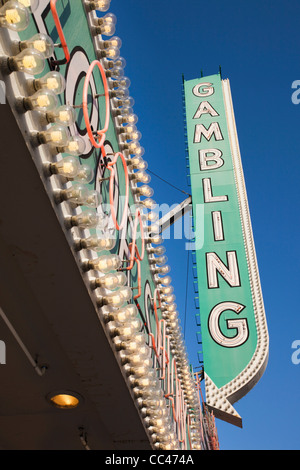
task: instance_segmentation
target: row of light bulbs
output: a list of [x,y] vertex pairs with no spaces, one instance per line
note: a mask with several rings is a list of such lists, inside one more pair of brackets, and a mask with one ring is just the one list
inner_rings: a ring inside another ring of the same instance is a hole
[[[135,306],[131,304],[123,306],[131,300],[132,292],[126,284],[126,276],[119,271],[122,261],[117,255],[108,254],[85,262],[84,269],[96,271],[101,275],[90,282],[97,292],[97,300],[101,310],[107,313],[106,320],[115,343],[121,347],[125,370],[129,375],[135,394],[138,398],[147,425],[157,446],[163,448],[174,448],[178,445],[167,408],[159,406],[165,401],[159,381],[154,373],[149,354],[141,354],[141,343],[133,355],[132,349],[140,337],[146,342],[146,338],[140,333],[141,327]],[[18,101],[18,109],[26,112],[36,110],[42,115],[42,124],[52,124],[46,129],[33,135],[33,141],[36,145],[47,144],[52,153],[67,152],[71,154],[59,161],[46,164],[45,171],[48,175],[57,174],[77,183],[65,189],[58,190],[55,194],[55,198],[58,203],[65,201],[90,208],[97,208],[101,202],[100,194],[96,191],[88,189],[86,184],[94,178],[89,166],[81,165],[75,157],[83,153],[85,145],[79,136],[71,136],[67,128],[77,119],[74,109],[68,105],[57,107],[57,97],[65,88],[64,77],[58,72],[50,72],[40,79],[29,80],[28,89],[32,94]],[[139,171],[131,172],[131,178],[138,201],[144,208],[152,210],[156,203],[152,200],[153,190],[146,185],[151,179],[145,172],[147,165],[142,158],[144,151],[139,142],[141,135],[136,128],[137,117],[132,112],[133,100],[128,93],[130,81],[123,76],[123,72],[125,61],[119,55],[120,40],[116,37],[110,41],[103,41],[102,59],[106,58],[107,71],[112,89],[111,96],[114,106],[116,119],[119,125],[120,145],[127,155],[127,162],[130,169]],[[183,342],[178,340],[180,336],[175,318],[176,308],[170,276],[160,277],[159,274],[167,274],[171,268],[165,264],[167,260],[163,255],[165,247],[152,245],[163,242],[158,234],[148,239],[148,250],[151,269],[162,295],[162,310],[169,327],[178,364],[185,353]],[[19,71],[34,75],[41,73],[45,66],[45,59],[52,55],[55,46],[49,36],[39,34],[26,41],[21,41],[12,45],[12,49],[18,53],[14,56],[1,59],[1,67],[7,74]],[[28,7],[36,7],[36,2],[8,0],[0,10],[0,25],[16,31],[24,30],[29,21]],[[99,226],[102,218],[94,211],[89,209],[67,219],[66,223],[68,227],[90,228]],[[76,241],[78,249],[87,249],[99,252],[113,249],[113,241],[108,237],[88,237]],[[186,398],[195,409],[190,374],[185,370],[184,378]],[[105,0],[85,3],[92,9],[107,10],[110,2]],[[115,24],[115,16],[107,13],[104,18],[99,18],[97,27]],[[157,396],[156,406],[145,406],[153,396]],[[151,210],[149,220],[154,217]],[[136,183],[144,183],[139,188]],[[162,255],[155,259],[154,254]],[[141,195],[147,199],[141,200]]]
[[[130,177],[133,184],[133,191],[136,195],[139,203],[146,209],[150,210],[148,219],[152,224],[156,219],[154,209],[156,203],[152,200],[153,190],[148,185],[151,179],[146,171],[148,165],[143,158],[144,150],[140,145],[141,133],[137,130],[136,125],[138,118],[133,112],[134,100],[129,95],[130,80],[124,76],[124,69],[126,62],[120,56],[121,39],[115,37],[106,41],[101,37],[99,43],[99,57],[103,59],[106,67],[106,73],[112,90],[111,94],[113,111],[117,124],[116,128],[119,138],[120,147],[127,156],[127,164],[131,172]],[[165,275],[170,271],[170,267],[166,265],[167,258],[164,254],[166,249],[162,246],[154,247],[151,243],[147,248],[151,271],[160,293],[162,315],[166,322],[171,341],[172,351],[176,358],[177,367],[181,381],[184,395],[188,408],[190,416],[194,421],[191,425],[190,436],[192,448],[199,449],[200,445],[199,416],[200,416],[199,399],[192,374],[190,370],[178,317],[170,276]],[[112,36],[115,32],[116,17],[112,13],[108,13],[101,18],[94,18],[93,34],[103,36]],[[158,244],[162,243],[162,238],[154,231],[152,243]],[[105,7],[101,11],[107,11],[110,2],[108,0]],[[139,188],[136,183],[144,183]],[[147,198],[141,201],[141,195]],[[158,275],[163,273],[164,277]],[[147,420],[150,424],[151,419]]]

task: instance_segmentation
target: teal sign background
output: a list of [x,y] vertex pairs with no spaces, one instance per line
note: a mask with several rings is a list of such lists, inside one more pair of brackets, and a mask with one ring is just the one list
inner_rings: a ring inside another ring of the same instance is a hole
[[[247,254],[241,217],[240,205],[233,159],[228,129],[228,125],[221,78],[219,74],[184,82],[187,132],[193,207],[194,220],[196,235],[196,256],[199,292],[201,326],[203,349],[204,371],[218,389],[233,381],[247,366],[253,357],[257,348],[258,340],[257,327],[249,274]],[[219,317],[218,328],[224,337],[232,338],[238,334],[237,328],[228,326],[227,321],[234,320],[237,326],[237,320],[243,319],[244,324],[243,343],[234,347],[225,346],[217,342],[212,336],[209,324],[210,314],[214,307],[225,302],[235,302],[245,307],[238,313],[228,309],[223,311]],[[207,254],[214,252],[228,270],[227,252],[233,252],[237,263],[240,285],[228,283],[220,271],[215,271],[217,278],[217,286],[209,288]],[[212,212],[221,212],[223,239],[215,241]],[[227,200],[208,202],[204,192],[204,179],[210,180],[213,199],[220,196]],[[221,160],[213,160],[214,150],[218,150],[224,163],[217,168],[208,168]],[[200,167],[200,150],[206,150],[207,159],[205,166]],[[204,222],[202,217],[197,219],[197,205],[204,205]],[[204,223],[204,240],[197,240],[197,234],[203,233],[202,223]],[[211,135],[207,133],[212,123],[217,123]]]

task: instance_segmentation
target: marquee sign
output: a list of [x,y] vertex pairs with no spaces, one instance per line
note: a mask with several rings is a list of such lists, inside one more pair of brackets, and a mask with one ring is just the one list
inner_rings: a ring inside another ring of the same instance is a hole
[[[219,74],[184,82],[192,195],[196,237],[196,254],[205,379],[206,401],[216,416],[241,427],[242,420],[232,405],[252,388],[258,381],[266,367],[268,355],[268,335],[247,199],[244,179],[235,124],[229,81],[221,79]],[[199,224],[203,222],[197,219],[197,205],[204,206],[204,240],[197,247],[197,233],[202,233],[203,228]]]
[[141,137],[136,127],[137,117],[133,112],[134,101],[128,90],[130,82],[124,75],[125,60],[120,55],[121,40],[114,35],[116,19],[110,9],[110,0],[1,0],[0,45],[0,77],[5,85],[8,100],[56,213],[97,311],[100,326],[104,328],[136,404],[152,445],[157,449],[202,449],[206,439],[198,390],[187,356],[178,318],[171,280],[161,239],[157,234],[152,236],[151,221],[155,219],[153,193],[148,184],[150,177],[145,171],[147,164],[142,158],[144,150],[139,141]]

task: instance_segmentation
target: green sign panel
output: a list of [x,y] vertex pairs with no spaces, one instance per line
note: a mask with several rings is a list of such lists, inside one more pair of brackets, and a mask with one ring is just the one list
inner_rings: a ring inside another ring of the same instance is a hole
[[214,75],[184,82],[185,93],[187,130],[194,218],[196,235],[196,252],[204,364],[206,400],[217,416],[241,427],[241,418],[231,405],[249,391],[259,379],[266,367],[268,355],[268,335],[252,232],[247,199],[233,111],[229,81],[221,79],[220,75]]

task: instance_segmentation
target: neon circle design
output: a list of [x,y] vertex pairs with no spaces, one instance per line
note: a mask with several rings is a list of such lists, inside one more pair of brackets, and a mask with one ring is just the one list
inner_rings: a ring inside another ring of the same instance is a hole
[[[87,131],[91,142],[96,149],[102,147],[105,139],[105,134],[108,130],[110,114],[110,108],[109,91],[108,84],[105,72],[100,62],[96,60],[91,63],[89,68],[87,72],[83,88],[83,99],[82,101],[83,113]],[[95,66],[99,68],[104,88],[105,102],[106,112],[104,129],[96,131],[100,139],[98,143],[94,136],[92,131],[91,126],[89,119],[88,107],[87,102],[88,89],[91,75]]]
[[[107,164],[107,169],[111,172],[109,182],[109,196],[111,211],[111,215],[115,226],[118,231],[124,227],[127,217],[129,197],[129,181],[128,170],[127,166],[126,161],[122,153],[119,152],[115,154],[114,160]],[[113,194],[114,182],[114,169],[113,167],[116,163],[119,156],[121,158],[124,170],[126,184],[125,195],[124,209],[123,214],[120,225],[119,225],[117,221],[116,214],[114,206]]]

